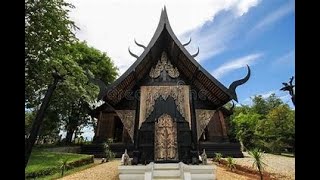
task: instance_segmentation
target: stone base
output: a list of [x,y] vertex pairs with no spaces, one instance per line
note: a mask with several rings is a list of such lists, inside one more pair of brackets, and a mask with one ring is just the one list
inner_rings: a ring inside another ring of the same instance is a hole
[[241,153],[241,148],[240,143],[236,143],[226,142],[222,143],[210,142],[200,142],[199,145],[199,151],[202,152],[204,148],[205,149],[207,156],[211,158],[215,156],[214,153],[220,153],[225,157],[229,156],[235,158],[242,158],[244,157],[242,151]]
[[147,165],[125,166],[118,166],[119,174],[119,180],[132,180],[130,179],[138,180],[151,180],[155,179],[160,180],[160,179],[183,180],[215,180],[216,178],[214,173],[215,165],[187,165],[181,162],[179,163],[163,163],[159,164],[151,162]]

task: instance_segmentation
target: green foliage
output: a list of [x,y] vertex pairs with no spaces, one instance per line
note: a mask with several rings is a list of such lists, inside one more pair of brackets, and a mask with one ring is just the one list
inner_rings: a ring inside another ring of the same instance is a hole
[[75,23],[68,18],[68,11],[74,6],[61,0],[42,1],[26,0],[25,3],[25,87],[26,85],[25,94],[25,101],[28,108],[37,107],[41,101],[41,97],[43,97],[45,88],[53,80],[50,73],[55,64],[62,62],[61,55],[64,55],[64,49],[71,43],[76,40],[73,32],[76,28]]
[[52,174],[60,172],[61,174],[61,168],[62,162],[65,162],[65,160],[69,160],[68,161],[65,165],[65,167],[69,167],[66,169],[70,169],[81,166],[86,164],[93,163],[93,156],[91,155],[76,154],[66,153],[47,152],[36,149],[34,149],[32,153],[26,169],[25,174],[26,178],[37,178],[42,176],[46,176]]
[[220,164],[221,163],[222,155],[221,153],[213,153],[215,154],[214,161],[218,162]]
[[[109,84],[115,80],[118,70],[110,58],[106,54],[92,47],[88,46],[86,42],[78,42],[74,35],[74,31],[78,29],[68,16],[68,11],[74,6],[62,0],[39,1],[25,0],[25,7],[26,8],[25,15],[25,83],[26,87],[25,94],[25,107],[34,113],[38,110],[48,86],[52,81],[51,71],[55,69],[66,78],[64,81],[58,85],[51,99],[39,136],[55,136],[61,126],[65,129],[71,138],[74,132],[80,132],[82,128],[88,125],[96,125],[88,115],[92,104],[96,102],[96,98],[99,91],[97,86],[89,82],[85,70],[89,70],[92,75],[102,80],[105,84]],[[28,135],[33,117],[28,114],[26,118],[25,134]],[[70,137],[67,141],[71,141]]]
[[253,101],[252,106],[243,105],[239,107],[235,107],[235,113],[231,116],[229,124],[229,132],[230,137],[235,137],[244,146],[249,149],[257,147],[267,152],[279,154],[284,151],[288,148],[294,148],[295,142],[295,121],[294,110],[290,109],[288,105],[283,103],[275,94],[271,94],[270,96],[264,99],[262,96],[256,96],[251,100]]
[[247,114],[240,113],[238,116],[237,115],[234,119],[236,135],[240,142],[244,143],[246,148],[250,148],[255,145],[254,144],[253,138],[254,138],[255,127],[260,118],[260,115],[256,113],[250,112]]
[[115,158],[115,153],[111,151],[110,146],[111,143],[113,143],[113,139],[112,138],[108,138],[106,142],[104,144],[104,150],[105,156],[107,161],[111,160]]
[[30,111],[26,111],[25,114],[25,135],[28,136],[32,126],[32,123],[35,117],[35,113],[34,113]]
[[236,169],[235,162],[233,158],[231,157],[227,157],[227,164],[226,164],[229,169],[229,170],[234,171],[232,170]]
[[260,175],[260,179],[263,180],[263,176],[262,172],[264,168],[265,165],[266,167],[266,165],[263,161],[263,152],[259,149],[256,148],[254,149],[250,151],[249,150],[249,155],[251,155],[252,156],[254,160],[253,165],[254,168],[255,166],[258,170]]
[[68,159],[66,158],[67,159],[63,159],[61,162],[61,176],[62,178],[67,167],[67,165]]

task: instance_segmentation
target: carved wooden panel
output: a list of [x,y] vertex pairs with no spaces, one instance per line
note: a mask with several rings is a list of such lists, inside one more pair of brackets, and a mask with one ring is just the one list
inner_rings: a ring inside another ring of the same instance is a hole
[[116,110],[117,115],[118,115],[122,122],[130,137],[132,141],[133,141],[135,118],[135,110]]
[[149,76],[152,78],[158,78],[160,75],[162,71],[166,71],[171,78],[175,78],[179,77],[180,74],[177,68],[176,67],[174,68],[167,56],[166,52],[164,51],[163,50],[161,57],[161,58],[157,63],[155,68],[152,67],[149,73]]
[[161,96],[165,101],[170,95],[175,101],[175,103],[177,108],[180,113],[185,119],[189,124],[189,128],[191,129],[191,118],[190,111],[189,90],[189,86],[187,85],[180,85],[178,86],[141,86],[141,93],[140,110],[139,123],[139,127],[140,129],[142,123],[147,119],[154,109],[155,101]]
[[200,139],[201,135],[204,131],[204,130],[212,118],[215,112],[215,110],[198,109],[195,110],[196,114],[197,128],[197,136],[198,140]]
[[155,149],[154,152],[154,156],[156,161],[163,160],[176,160],[178,159],[177,138],[177,127],[176,122],[173,122],[173,120],[171,116],[167,114],[164,114],[157,119],[159,120],[155,122],[155,140],[154,145]]

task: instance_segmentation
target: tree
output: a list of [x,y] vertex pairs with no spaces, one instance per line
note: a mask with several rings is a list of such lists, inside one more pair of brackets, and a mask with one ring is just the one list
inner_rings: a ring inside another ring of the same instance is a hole
[[25,100],[26,108],[32,111],[38,111],[32,124],[29,137],[26,141],[25,147],[25,168],[37,136],[44,117],[45,112],[49,105],[49,101],[55,89],[60,78],[51,76],[52,69],[59,69],[55,65],[62,63],[60,58],[64,51],[65,47],[76,39],[72,31],[77,27],[73,23],[68,16],[68,9],[73,7],[72,5],[61,0],[42,1],[38,0],[26,0],[25,3],[25,88]]
[[50,98],[51,98],[54,91],[59,81],[63,79],[58,73],[53,73],[54,80],[52,84],[49,86],[39,110],[37,113],[35,118],[32,124],[29,137],[26,139],[25,144],[25,168],[26,168],[32,149],[38,135],[40,127],[44,118],[44,116],[45,112],[49,105]]
[[254,146],[254,134],[256,125],[260,118],[260,115],[252,112],[247,113],[249,114],[245,114],[241,113],[234,118],[233,121],[235,125],[235,128],[236,136],[239,140],[242,147],[250,148]]
[[253,104],[252,107],[252,111],[256,113],[261,115],[261,119],[265,119],[265,118],[269,112],[271,110],[283,104],[282,100],[275,95],[275,93],[272,93],[269,97],[265,98],[262,97],[262,95],[254,96],[254,98],[252,100]]
[[230,116],[231,117],[226,119],[226,123],[228,128],[228,136],[230,140],[230,141],[234,142],[238,142],[240,140],[238,140],[236,135],[237,133],[235,128],[236,124],[235,124],[236,122],[234,121],[235,117],[239,115],[240,113],[245,114],[249,113],[251,111],[251,107],[250,107],[247,105],[242,105],[240,106],[235,106],[233,114]]
[[69,9],[74,7],[70,4],[63,1],[65,0],[52,0],[48,1],[38,0],[26,0],[25,3],[25,97],[26,107],[37,110],[39,107],[46,91],[46,87],[53,81],[50,73],[55,66],[55,64],[61,64],[63,60],[60,58],[68,44],[77,40],[76,39],[73,32],[76,28],[74,22],[69,19],[68,14]]
[[54,98],[53,105],[56,109],[59,112],[62,124],[67,133],[66,139],[66,143],[70,145],[74,133],[81,130],[81,128],[94,123],[88,114],[91,110],[90,105],[96,102],[98,93],[98,87],[95,85],[89,82],[86,73],[87,69],[96,78],[102,80],[105,84],[109,84],[115,80],[118,70],[111,59],[107,55],[92,47],[89,47],[86,42],[76,42],[67,47],[64,59],[66,59],[65,65],[68,69],[69,75],[63,83],[58,88]]
[[230,137],[234,136],[240,141],[241,145],[248,148],[252,148],[257,147],[262,149],[267,152],[277,153],[281,153],[286,148],[292,147],[294,149],[295,140],[294,121],[294,110],[290,109],[288,105],[283,103],[281,99],[274,94],[271,94],[268,98],[264,98],[261,96],[256,96],[251,100],[253,101],[252,106],[244,105],[236,107],[234,113],[231,117],[230,125],[229,130]]
[[[270,111],[268,115],[267,116],[267,120],[274,124],[274,128],[273,133],[274,134],[279,138],[280,143],[284,145],[284,146],[295,147],[295,120],[294,111],[290,109],[291,108],[287,105],[281,105]],[[283,146],[282,149],[284,148]]]

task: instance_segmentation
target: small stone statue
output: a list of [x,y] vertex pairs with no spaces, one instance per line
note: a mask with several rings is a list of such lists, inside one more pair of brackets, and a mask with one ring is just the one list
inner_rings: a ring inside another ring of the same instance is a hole
[[205,152],[205,149],[203,149],[203,153],[201,155],[202,163],[203,165],[207,165],[207,156]]
[[130,158],[128,154],[127,153],[127,149],[125,149],[125,153],[122,155],[121,164],[124,165],[129,165]]

